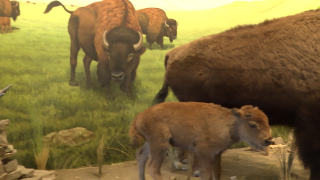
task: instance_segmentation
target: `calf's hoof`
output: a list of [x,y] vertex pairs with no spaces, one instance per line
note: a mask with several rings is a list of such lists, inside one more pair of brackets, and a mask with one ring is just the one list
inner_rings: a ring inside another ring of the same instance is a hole
[[193,176],[196,177],[200,177],[200,171],[199,170],[195,170],[194,172],[193,170]]
[[78,82],[74,80],[70,80],[69,83],[70,86],[78,86],[80,84]]

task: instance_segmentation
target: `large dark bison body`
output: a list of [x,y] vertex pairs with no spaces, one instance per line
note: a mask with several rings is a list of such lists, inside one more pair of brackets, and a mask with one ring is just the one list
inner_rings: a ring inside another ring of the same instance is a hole
[[1,0],[0,1],[0,16],[7,17],[13,17],[11,18],[15,21],[20,14],[20,5],[18,1]]
[[176,40],[177,36],[177,28],[178,24],[176,20],[168,18],[163,10],[159,8],[146,8],[138,10],[136,12],[140,27],[141,27],[143,34],[146,34],[146,39],[149,44],[149,48],[152,48],[152,44],[155,42],[163,48],[164,48],[163,43],[163,38],[164,36],[169,37],[170,42],[172,43],[175,38]]
[[320,10],[311,10],[299,14],[266,21],[257,25],[240,26],[221,33],[207,36],[183,45],[168,52],[165,57],[165,65],[166,69],[163,87],[155,97],[154,102],[159,103],[164,101],[168,93],[169,86],[179,101],[212,102],[230,108],[250,104],[257,106],[267,114],[271,125],[284,125],[295,127],[295,135],[300,157],[306,168],[311,168],[310,180],[320,180],[320,42]]
[[71,41],[70,55],[71,75],[69,85],[74,86],[79,85],[75,78],[75,71],[77,64],[77,57],[80,47],[85,52],[85,56],[83,60],[87,79],[87,86],[92,87],[93,85],[90,75],[90,65],[93,60],[98,61],[97,71],[98,75],[98,79],[102,87],[106,87],[107,93],[107,98],[114,99],[114,96],[111,91],[110,83],[111,79],[120,84],[120,89],[125,92],[127,96],[132,96],[132,84],[136,76],[136,71],[140,61],[140,56],[145,52],[146,48],[142,46],[143,42],[142,32],[135,14],[135,10],[132,4],[127,0],[103,0],[105,1],[96,2],[84,7],[79,8],[74,11],[69,11],[58,1],[52,1],[47,7],[44,13],[48,13],[53,7],[61,6],[71,15],[69,19],[68,30]]

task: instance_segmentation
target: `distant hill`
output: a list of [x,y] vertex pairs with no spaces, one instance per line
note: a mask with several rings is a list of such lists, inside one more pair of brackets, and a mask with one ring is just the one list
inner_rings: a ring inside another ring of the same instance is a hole
[[241,24],[253,24],[258,23],[266,19],[270,19],[296,14],[311,9],[315,9],[319,6],[320,2],[319,0],[267,0],[263,1],[254,1],[250,2],[246,1],[236,1],[232,3],[208,10],[200,11],[190,11],[189,15],[190,17],[186,19],[186,12],[167,12],[167,15],[170,17],[183,20],[180,24],[188,23],[192,23],[194,27],[201,26],[202,29],[204,26],[209,27],[215,27],[226,28]]

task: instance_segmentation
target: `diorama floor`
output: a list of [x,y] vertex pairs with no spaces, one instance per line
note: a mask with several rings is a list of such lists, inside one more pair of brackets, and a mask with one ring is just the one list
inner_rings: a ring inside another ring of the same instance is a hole
[[[248,149],[250,148],[242,148],[238,149],[230,149],[225,152],[222,157],[222,176],[221,180],[230,180],[230,176],[237,176],[237,180],[278,180],[278,176],[281,169],[279,159],[279,149],[270,149],[270,156],[266,156],[264,152],[255,152]],[[113,180],[117,179],[122,180],[138,180],[138,168],[135,161],[130,161],[126,162],[109,165],[104,165],[102,171],[103,175],[100,179],[98,176],[98,167],[89,167],[74,169],[61,170],[57,172],[57,180],[70,180],[74,179],[81,180]],[[187,171],[179,170],[172,172],[170,167],[169,158],[166,158],[161,170],[164,180],[171,180],[172,176],[176,177],[176,180],[187,180]],[[298,175],[298,178],[293,178],[296,180],[307,180],[309,176],[309,171],[304,169],[302,164],[296,155],[294,160],[292,173]],[[153,180],[149,173],[146,170],[146,180]],[[192,177],[191,180],[201,180],[197,177]]]

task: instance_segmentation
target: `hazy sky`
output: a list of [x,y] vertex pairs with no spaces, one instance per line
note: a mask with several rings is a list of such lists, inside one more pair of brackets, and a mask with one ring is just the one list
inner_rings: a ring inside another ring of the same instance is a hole
[[[162,9],[166,11],[182,11],[203,10],[210,9],[236,1],[262,1],[260,0],[130,0],[133,4],[137,10],[140,9],[150,7],[157,7]],[[61,2],[66,5],[71,5],[71,4],[80,6],[84,6],[97,1],[102,1],[100,0],[58,0]],[[30,0],[33,2],[44,2],[48,3],[52,1],[53,0]]]

